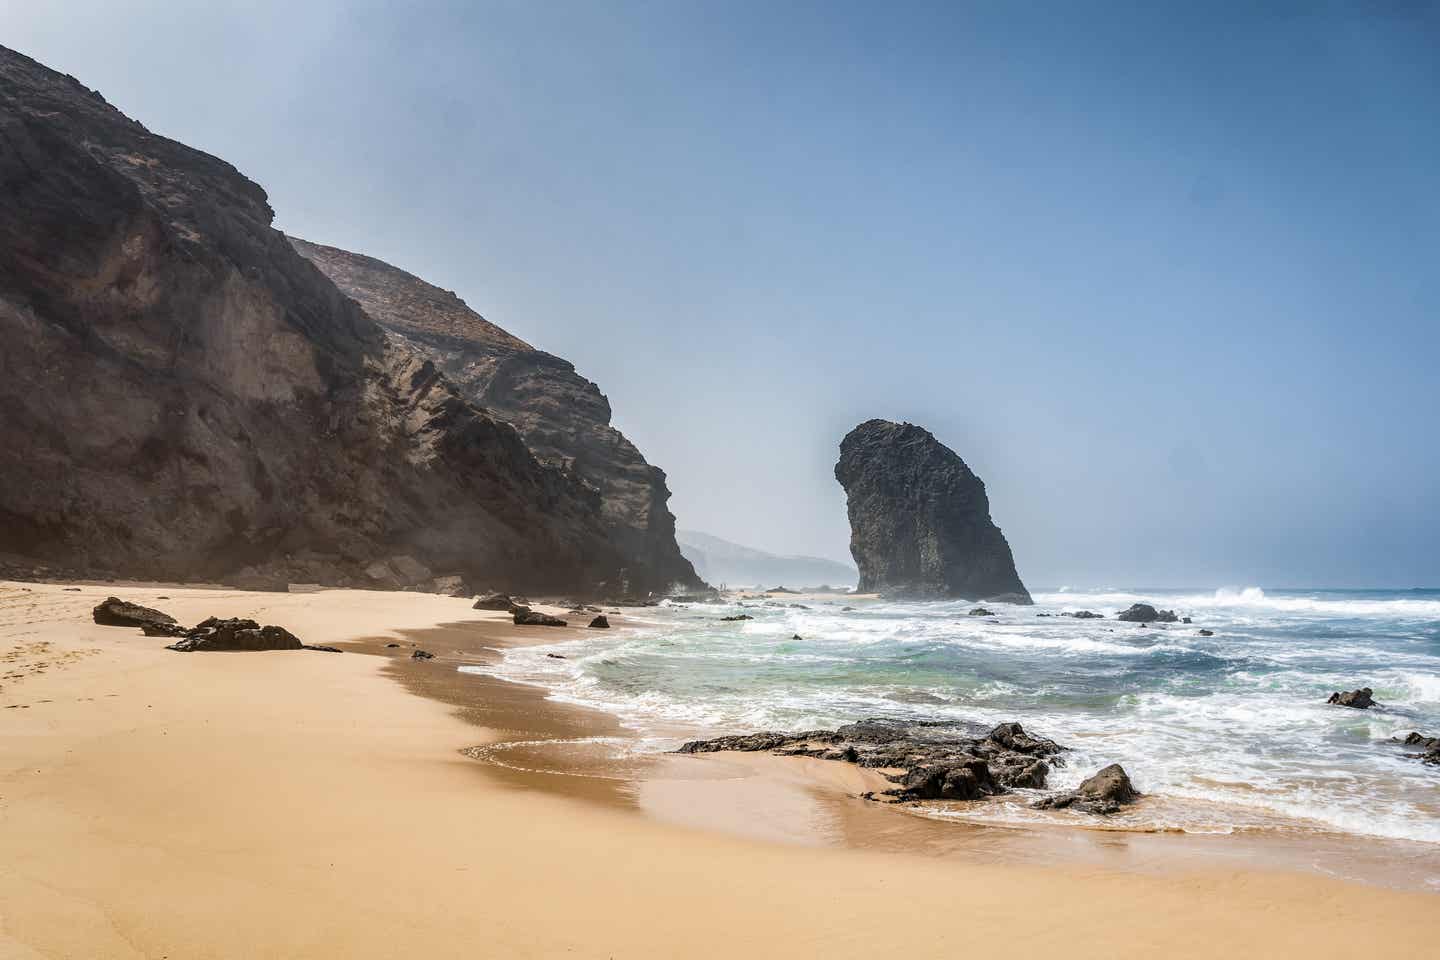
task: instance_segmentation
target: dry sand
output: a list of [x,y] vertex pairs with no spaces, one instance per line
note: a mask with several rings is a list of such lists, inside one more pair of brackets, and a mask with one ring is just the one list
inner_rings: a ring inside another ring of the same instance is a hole
[[[344,591],[286,595],[109,585],[68,592],[50,585],[0,583],[0,957],[617,957],[850,956],[1309,957],[1433,955],[1440,927],[1434,894],[1403,892],[1297,873],[1236,869],[1137,871],[913,854],[809,841],[911,819],[845,797],[841,781],[823,802],[773,776],[774,801],[794,808],[772,817],[751,793],[728,802],[729,764],[768,764],[768,758],[725,758],[636,786],[624,780],[521,772],[554,759],[545,746],[497,748],[502,741],[615,734],[613,719],[544,702],[534,690],[455,673],[454,666],[513,636],[513,629],[459,600],[422,595]],[[358,641],[345,655],[306,652],[176,654],[134,630],[92,625],[90,607],[110,592],[163,608],[186,623],[217,613],[281,623],[312,644]],[[727,809],[732,820],[771,822],[780,844],[721,832]],[[411,663],[408,645],[388,650],[377,635],[437,652],[435,663]],[[508,768],[470,759],[471,749],[504,752]],[[681,793],[693,816],[678,816],[666,793]],[[556,768],[584,772],[583,756]]]

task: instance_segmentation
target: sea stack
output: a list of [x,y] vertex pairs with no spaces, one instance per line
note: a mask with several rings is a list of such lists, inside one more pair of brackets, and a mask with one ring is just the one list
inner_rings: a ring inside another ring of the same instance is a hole
[[1018,575],[1008,542],[991,518],[984,482],[957,455],[920,426],[875,419],[859,425],[842,440],[835,476],[846,492],[851,533],[851,551],[859,570],[859,592],[922,599],[961,598],[994,602],[1033,603]]

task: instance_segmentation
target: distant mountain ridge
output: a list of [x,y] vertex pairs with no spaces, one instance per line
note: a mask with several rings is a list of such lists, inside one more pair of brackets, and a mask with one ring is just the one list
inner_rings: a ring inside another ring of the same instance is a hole
[[702,532],[682,529],[675,532],[681,551],[702,578],[715,585],[812,587],[822,585],[853,587],[858,580],[858,571],[849,565],[819,557],[778,555],[742,545]]

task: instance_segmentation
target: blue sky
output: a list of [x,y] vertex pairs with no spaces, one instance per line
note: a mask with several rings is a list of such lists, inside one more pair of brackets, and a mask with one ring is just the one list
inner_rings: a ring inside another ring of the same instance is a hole
[[840,437],[872,415],[920,422],[957,450],[985,480],[1026,582],[1047,585],[1440,585],[1440,5],[1426,2],[1225,4],[453,3],[164,4],[0,1],[3,42],[78,77],[150,128],[227,158],[268,190],[283,230],[378,256],[457,292],[493,321],[574,363],[610,395],[618,423],[669,476],[680,523],[770,550],[846,557],[844,499],[831,474]]

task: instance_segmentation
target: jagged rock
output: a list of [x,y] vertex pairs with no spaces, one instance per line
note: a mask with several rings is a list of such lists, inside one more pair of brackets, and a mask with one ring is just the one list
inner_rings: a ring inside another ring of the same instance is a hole
[[799,641],[803,640],[803,637],[797,633],[793,634],[791,639],[794,641]]
[[421,649],[417,649],[412,652],[411,657],[412,660],[430,660],[434,659],[435,655],[428,651]]
[[953,598],[1028,603],[1032,601],[1017,573],[1009,544],[991,518],[984,484],[959,457],[921,427],[875,419],[858,426],[843,439],[834,475],[845,490],[851,531],[851,551],[860,572],[858,591],[921,598]]
[[1125,770],[1118,764],[1111,764],[1085,780],[1074,791],[1041,799],[1032,805],[1038,809],[1058,809],[1067,808],[1100,815],[1114,814],[1123,806],[1134,802],[1140,795],[1134,788]]
[[512,598],[504,594],[496,593],[485,597],[477,598],[471,609],[503,611],[512,612],[516,605]]
[[873,718],[841,726],[834,731],[818,730],[792,734],[768,732],[687,742],[677,752],[690,754],[724,751],[770,751],[786,756],[803,756],[854,763],[865,768],[898,769],[903,773],[885,775],[898,785],[883,795],[897,801],[941,799],[970,800],[1019,788],[1043,788],[1052,762],[1061,763],[1062,747],[1049,740],[1028,735],[1018,723],[1001,724],[987,731],[982,726],[950,721],[926,722]]
[[669,590],[675,584],[698,589],[704,585],[678,548],[664,471],[647,463],[636,447],[612,425],[609,401],[595,384],[577,373],[572,363],[536,349],[480,316],[452,293],[377,259],[291,237],[291,244],[393,336],[431,362],[453,382],[465,398],[515,427],[541,462],[561,467],[597,491],[607,538],[621,559],[629,589],[640,592]]
[[1177,622],[1178,618],[1173,611],[1159,611],[1151,605],[1142,603],[1136,603],[1129,608],[1117,614],[1116,619],[1125,622],[1132,622],[1146,624],[1154,622],[1168,623]]
[[185,628],[178,623],[146,622],[141,624],[141,630],[144,636],[163,637],[180,637],[186,634]]
[[723,622],[731,622],[752,620],[754,618],[747,614],[738,614],[740,615],[725,616],[718,619]]
[[1373,690],[1367,686],[1359,689],[1347,692],[1334,692],[1326,702],[1330,704],[1359,709],[1367,709],[1372,706],[1378,705],[1373,699]]
[[993,612],[983,607],[976,607],[969,611],[968,616],[975,617],[987,617],[996,615]]
[[566,620],[525,608],[513,613],[513,623],[517,625],[563,627],[568,625]]
[[100,625],[132,627],[143,627],[148,624],[157,629],[164,630],[179,626],[174,618],[160,611],[122,600],[113,596],[107,598],[95,607],[92,612],[93,621]]
[[285,628],[274,625],[262,626],[253,619],[211,617],[185,633],[185,637],[166,648],[181,652],[212,651],[257,651],[302,649],[305,645]]
[[[616,589],[626,562],[611,535],[600,491],[461,393],[435,364],[384,330],[270,225],[274,216],[264,191],[222,160],[151,133],[76,81],[6,48],[0,50],[0,411],[0,503],[5,551],[136,579],[221,581],[256,574],[274,582],[412,587],[442,568],[480,581],[541,591]],[[378,581],[366,574],[377,558],[386,558]],[[639,464],[641,487],[660,481]]]
[[609,629],[610,625],[606,616],[602,614],[594,617],[588,625],[589,629]]
[[1062,612],[1059,616],[1066,617],[1071,617],[1075,619],[1103,619],[1105,615],[1086,610],[1071,612]]

